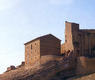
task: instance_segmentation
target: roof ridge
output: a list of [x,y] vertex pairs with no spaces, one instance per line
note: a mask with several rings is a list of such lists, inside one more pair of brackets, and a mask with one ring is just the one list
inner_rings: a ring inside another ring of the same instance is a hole
[[25,45],[31,42],[41,38],[46,36],[50,35],[61,41],[60,39],[55,36],[51,34],[47,34],[42,36],[41,36],[29,41],[24,44]]

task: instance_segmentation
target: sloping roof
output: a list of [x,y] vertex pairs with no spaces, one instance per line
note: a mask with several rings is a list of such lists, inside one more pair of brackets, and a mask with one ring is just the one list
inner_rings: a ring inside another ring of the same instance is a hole
[[25,45],[34,41],[42,38],[48,36],[52,36],[59,40],[60,42],[61,40],[60,39],[51,34],[46,34],[48,35],[41,36],[34,39],[30,41],[25,43],[24,45]]
[[72,22],[65,21],[65,23],[76,24],[80,25],[78,23]]

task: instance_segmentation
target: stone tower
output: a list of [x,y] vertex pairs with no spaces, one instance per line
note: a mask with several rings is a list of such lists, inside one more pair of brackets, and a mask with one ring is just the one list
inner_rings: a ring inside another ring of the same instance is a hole
[[65,47],[66,51],[71,50],[69,51],[74,51],[76,46],[75,44],[77,44],[79,40],[78,35],[79,28],[79,24],[67,22],[66,20],[65,25]]
[[40,61],[42,56],[47,55],[60,55],[60,52],[61,40],[57,38],[51,34],[47,34],[49,35],[45,35],[32,40],[26,43],[25,44],[25,65],[34,65],[36,62],[37,64],[42,63]]

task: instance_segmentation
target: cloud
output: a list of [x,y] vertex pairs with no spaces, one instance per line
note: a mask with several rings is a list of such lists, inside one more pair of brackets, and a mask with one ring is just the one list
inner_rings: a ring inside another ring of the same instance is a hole
[[73,3],[75,1],[73,0],[49,0],[50,3],[56,5],[69,5]]
[[5,10],[11,8],[12,8],[21,0],[0,0],[0,11]]

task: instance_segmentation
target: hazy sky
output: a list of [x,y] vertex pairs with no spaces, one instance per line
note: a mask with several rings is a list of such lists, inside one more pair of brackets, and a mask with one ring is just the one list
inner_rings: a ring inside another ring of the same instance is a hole
[[0,0],[0,73],[4,72],[8,66],[13,65],[17,66],[19,64],[23,61],[24,61],[24,43],[36,37],[50,33],[51,33],[59,38],[64,42],[64,30],[65,26],[64,21],[68,21],[75,22],[80,24],[80,28],[91,28],[95,29],[95,0]]

